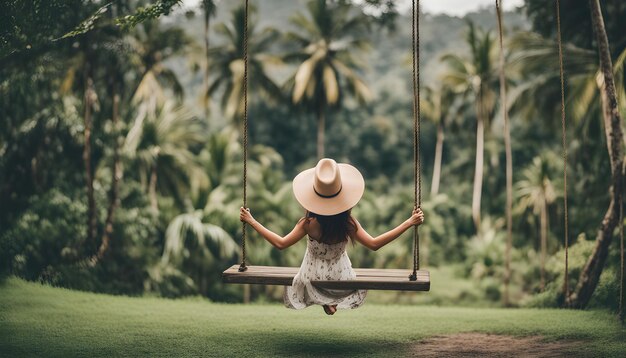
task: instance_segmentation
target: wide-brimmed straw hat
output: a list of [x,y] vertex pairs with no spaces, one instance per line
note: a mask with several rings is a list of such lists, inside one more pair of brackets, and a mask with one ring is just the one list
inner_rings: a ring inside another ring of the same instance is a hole
[[363,194],[365,185],[363,177],[359,171],[354,166],[343,163],[337,163],[334,159],[324,158],[319,161],[316,167],[305,170],[297,175],[293,181],[293,188],[294,194],[298,202],[307,210],[316,214],[328,216],[338,214],[347,210],[355,206],[361,198]]

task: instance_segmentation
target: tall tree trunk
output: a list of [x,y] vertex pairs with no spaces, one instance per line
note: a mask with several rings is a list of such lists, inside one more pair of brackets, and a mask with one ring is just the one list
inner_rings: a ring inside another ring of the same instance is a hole
[[500,46],[499,65],[500,100],[504,119],[504,137],[506,164],[506,206],[505,211],[507,227],[507,235],[505,251],[504,302],[504,306],[509,306],[510,302],[509,297],[509,286],[511,274],[510,264],[511,260],[512,236],[512,203],[513,199],[512,178],[513,174],[512,155],[509,120],[507,105],[505,67],[503,39],[503,25],[501,9],[501,0],[496,3],[499,34],[499,42]]
[[545,284],[546,280],[545,275],[545,266],[547,250],[547,236],[548,232],[547,211],[547,204],[544,199],[544,201],[542,204],[540,215],[540,240],[541,244],[540,263],[540,292],[543,292],[545,289]]
[[203,102],[205,113],[205,117],[208,121],[209,114],[209,110],[210,100],[208,93],[209,85],[209,55],[210,45],[209,41],[210,19],[210,14],[209,9],[205,8],[204,29],[205,56],[205,70],[204,79],[205,85],[204,87],[205,91],[204,95]]
[[96,94],[93,87],[93,82],[91,69],[91,65],[88,59],[85,65],[84,81],[85,79],[84,102],[85,111],[84,114],[84,144],[82,156],[85,169],[86,186],[88,206],[87,211],[87,241],[90,245],[94,242],[96,234],[96,210],[93,181],[94,181],[91,162],[92,162],[91,144],[92,128],[92,108]]
[[438,194],[441,174],[442,158],[443,145],[444,139],[443,117],[439,122],[437,126],[437,133],[434,164],[432,183],[431,186],[431,197]]
[[96,254],[90,259],[90,263],[93,267],[103,258],[110,245],[110,243],[113,233],[113,223],[116,209],[119,205],[119,183],[123,174],[119,151],[120,149],[120,138],[118,134],[119,120],[119,108],[120,96],[117,92],[116,83],[112,85],[113,102],[112,115],[112,121],[113,129],[115,134],[113,152],[113,164],[111,182],[111,186],[109,194],[109,202],[103,235],[102,236],[101,243]]
[[480,209],[481,205],[483,171],[484,157],[484,116],[483,103],[482,88],[481,88],[479,97],[477,101],[477,120],[476,151],[475,170],[473,190],[472,209],[472,216],[478,238],[482,237],[480,229],[481,221]]
[[151,172],[149,183],[149,196],[152,209],[153,209],[158,212],[158,203],[156,190],[157,180],[157,163],[155,162],[152,167]]
[[623,152],[622,148],[623,136],[614,80],[612,71],[613,67],[606,33],[599,0],[590,0],[592,24],[598,46],[600,70],[603,76],[602,96],[603,110],[603,117],[606,133],[612,172],[611,185],[609,189],[611,200],[607,211],[604,216],[596,237],[596,244],[592,253],[585,265],[581,273],[575,291],[569,296],[569,303],[572,307],[583,308],[587,306],[596,287],[605,264],[614,231],[619,221],[619,214],[622,201],[623,181]]
[[505,212],[507,225],[507,236],[505,252],[505,284],[506,288],[505,303],[508,307],[510,303],[509,298],[508,287],[510,282],[511,272],[511,263],[512,237],[512,224],[513,186],[513,174],[512,151],[508,111],[506,108],[506,96],[505,94],[504,106],[505,116],[504,135],[506,166],[506,208]]
[[324,154],[325,130],[325,112],[323,107],[318,109],[317,118],[318,125],[317,136],[317,155],[318,159],[324,158],[325,152]]

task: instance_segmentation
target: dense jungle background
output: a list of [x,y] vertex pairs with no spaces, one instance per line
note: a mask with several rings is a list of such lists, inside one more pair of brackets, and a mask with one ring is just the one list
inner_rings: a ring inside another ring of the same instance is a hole
[[[199,294],[215,301],[280,301],[281,287],[223,285],[220,272],[238,261],[242,231],[237,212],[242,204],[243,1],[201,1],[192,5],[177,2],[57,0],[41,2],[4,1],[0,9],[0,272],[73,289],[119,294],[176,297]],[[499,75],[499,46],[496,11],[492,6],[459,18],[420,12],[421,135],[422,203],[427,219],[421,229],[421,267],[431,271],[432,291],[426,294],[375,292],[368,298],[375,302],[426,303],[442,305],[555,307],[564,304],[564,197],[560,88],[555,9],[539,0],[526,0],[519,10],[504,12],[504,54],[513,169],[512,243],[507,257],[505,149]],[[366,195],[352,212],[370,233],[379,234],[409,218],[413,205],[413,136],[411,64],[411,12],[391,1],[252,0],[249,30],[249,207],[259,221],[278,233],[288,233],[304,212],[293,198],[290,179],[325,156],[357,166],[366,178]],[[612,166],[609,152],[605,89],[588,1],[573,0],[561,8],[568,152],[569,286],[577,306],[617,309],[620,281],[618,224],[609,228],[611,240],[601,241],[603,219],[612,201]],[[625,114],[626,5],[619,1],[601,1],[621,116]],[[376,252],[352,245],[348,251],[354,267],[411,268],[413,243],[409,233]],[[304,241],[281,252],[256,235],[249,235],[248,254],[250,264],[299,266],[305,249]],[[585,271],[588,260],[600,261],[600,270]],[[592,296],[584,301],[580,292],[591,289]]]

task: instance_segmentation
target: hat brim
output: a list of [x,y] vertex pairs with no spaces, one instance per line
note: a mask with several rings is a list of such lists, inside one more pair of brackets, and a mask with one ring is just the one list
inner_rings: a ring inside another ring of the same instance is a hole
[[338,168],[340,172],[342,184],[342,188],[338,195],[330,198],[319,196],[314,190],[315,168],[308,169],[298,174],[293,181],[293,190],[296,200],[307,210],[314,213],[327,216],[341,213],[355,206],[361,198],[364,192],[365,185],[363,177],[359,171],[354,166],[343,163],[339,163]]

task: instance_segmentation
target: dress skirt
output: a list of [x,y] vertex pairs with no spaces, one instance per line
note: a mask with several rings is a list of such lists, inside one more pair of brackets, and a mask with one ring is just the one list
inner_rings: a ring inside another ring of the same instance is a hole
[[284,301],[286,307],[296,309],[302,309],[312,305],[337,305],[337,309],[352,309],[360,307],[364,302],[368,290],[333,290],[314,287],[310,282],[317,280],[354,280],[356,276],[346,252],[347,240],[333,244],[327,244],[308,238],[307,248],[299,271],[294,278],[291,286],[285,286]]

